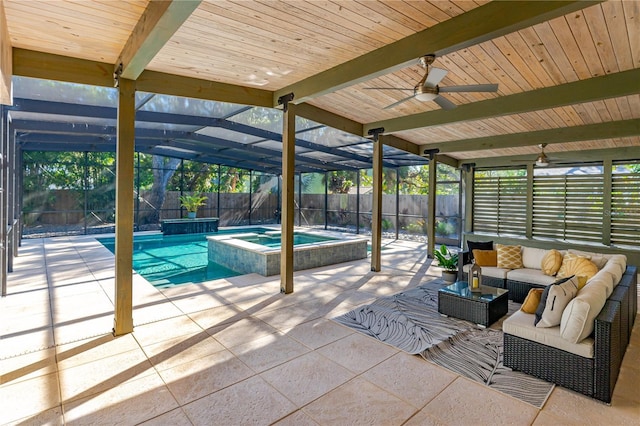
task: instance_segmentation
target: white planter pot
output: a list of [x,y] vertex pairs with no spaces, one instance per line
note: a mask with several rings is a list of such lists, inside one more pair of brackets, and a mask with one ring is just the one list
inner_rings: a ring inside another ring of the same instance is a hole
[[453,272],[447,271],[442,270],[442,277],[444,281],[449,283],[453,283],[457,281],[457,271]]

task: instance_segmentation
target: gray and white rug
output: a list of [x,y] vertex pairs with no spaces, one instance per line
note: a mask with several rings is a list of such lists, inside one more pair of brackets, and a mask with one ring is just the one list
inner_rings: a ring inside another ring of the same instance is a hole
[[[437,310],[437,290],[445,285],[441,280],[435,280],[415,288],[390,296],[379,298],[371,304],[360,307],[333,319],[339,323],[411,354],[418,354],[425,359],[457,373],[526,402],[538,408],[543,406],[554,386],[553,384],[505,367],[502,362],[503,336],[499,326],[493,328],[481,329],[470,322],[440,315]],[[510,302],[509,312],[516,310],[519,306]]]

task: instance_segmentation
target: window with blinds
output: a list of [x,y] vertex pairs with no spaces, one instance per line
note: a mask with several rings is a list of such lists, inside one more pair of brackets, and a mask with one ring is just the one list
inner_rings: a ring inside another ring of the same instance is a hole
[[602,242],[603,218],[603,174],[539,176],[535,176],[533,186],[533,221],[532,236],[537,237],[542,237],[572,240]]
[[486,232],[500,234],[526,235],[526,215],[527,181],[526,176],[485,176],[476,174],[474,178],[473,211],[473,226],[474,232]]
[[611,244],[640,246],[640,170],[635,173],[626,168],[626,173],[613,173],[612,178],[611,205]]
[[534,169],[532,180],[532,195],[531,218],[527,218],[527,179],[524,170],[481,170],[474,173],[473,218],[473,231],[501,234],[526,235],[528,219],[531,225],[531,237],[590,242],[610,245],[640,247],[640,162],[619,162],[613,164],[610,177],[611,188],[609,192],[609,175],[605,176],[603,164],[588,164],[579,166]]

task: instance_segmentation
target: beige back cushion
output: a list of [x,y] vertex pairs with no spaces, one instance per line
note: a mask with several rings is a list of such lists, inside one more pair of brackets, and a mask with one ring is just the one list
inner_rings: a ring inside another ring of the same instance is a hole
[[568,249],[568,253],[576,254],[587,258],[596,264],[598,269],[602,269],[607,262],[611,257],[611,255],[604,254],[573,249]]
[[572,343],[577,343],[585,339],[594,331],[595,319],[604,306],[607,298],[607,291],[606,286],[597,279],[594,279],[578,292],[578,295],[567,305],[562,314],[560,325],[560,333],[563,338]]
[[522,247],[522,262],[525,268],[536,269],[541,269],[541,264],[543,259],[549,250],[545,249],[536,248],[530,247]]

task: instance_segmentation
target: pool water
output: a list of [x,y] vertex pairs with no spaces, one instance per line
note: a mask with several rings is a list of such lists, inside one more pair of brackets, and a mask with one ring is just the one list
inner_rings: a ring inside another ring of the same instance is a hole
[[[238,239],[273,248],[281,248],[281,237],[280,233],[275,235],[260,235],[244,237],[236,237]],[[325,241],[337,240],[335,238],[301,233],[294,233],[293,238],[293,245],[309,244]]]
[[[195,283],[236,276],[241,274],[222,266],[208,261],[208,244],[205,236],[212,234],[164,235],[141,236],[134,237],[133,252],[133,269],[155,286],[159,288],[165,288],[188,283]],[[115,254],[115,237],[97,239],[107,248]],[[242,232],[264,233],[267,229],[263,228],[243,228]],[[234,230],[225,233],[238,233]],[[226,232],[220,230],[220,234]]]

